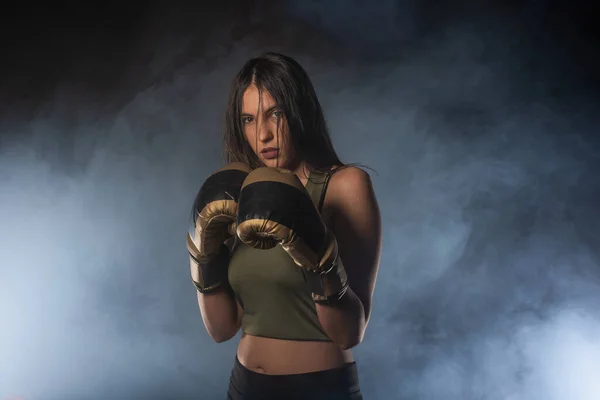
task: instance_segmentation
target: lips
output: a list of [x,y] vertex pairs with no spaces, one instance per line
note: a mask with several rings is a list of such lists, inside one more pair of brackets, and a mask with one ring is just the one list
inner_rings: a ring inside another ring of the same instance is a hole
[[262,156],[266,159],[272,159],[277,158],[279,153],[279,149],[271,147],[267,148],[266,148],[261,151]]

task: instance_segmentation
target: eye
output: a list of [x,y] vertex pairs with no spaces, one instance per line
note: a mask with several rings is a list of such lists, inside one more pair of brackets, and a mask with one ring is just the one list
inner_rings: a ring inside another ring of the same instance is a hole
[[249,116],[244,116],[246,117],[242,117],[242,123],[244,124],[248,124],[252,122],[253,120],[253,118]]
[[282,111],[280,110],[274,110],[271,115],[275,118],[278,119],[282,117],[283,115]]

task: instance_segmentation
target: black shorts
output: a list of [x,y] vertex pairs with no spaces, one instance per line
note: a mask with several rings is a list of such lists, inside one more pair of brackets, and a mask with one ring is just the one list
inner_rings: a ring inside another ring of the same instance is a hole
[[248,369],[241,364],[236,356],[234,366],[232,370],[227,396],[227,400],[300,400],[308,399],[315,400],[363,400],[360,390],[356,362],[349,363],[339,368],[315,372],[289,375],[268,375],[255,372]]

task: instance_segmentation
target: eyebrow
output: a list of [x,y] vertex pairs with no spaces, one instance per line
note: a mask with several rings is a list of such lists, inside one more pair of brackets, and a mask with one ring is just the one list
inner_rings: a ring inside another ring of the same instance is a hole
[[[273,105],[264,111],[265,114],[267,114],[280,107],[277,105]],[[242,112],[241,116],[254,116],[253,114],[249,114],[249,113]]]

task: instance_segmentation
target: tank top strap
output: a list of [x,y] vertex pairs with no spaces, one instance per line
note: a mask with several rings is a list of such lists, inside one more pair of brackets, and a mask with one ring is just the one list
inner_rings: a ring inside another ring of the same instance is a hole
[[313,202],[320,212],[322,211],[323,204],[327,187],[331,173],[329,172],[325,173],[317,171],[311,171],[309,176],[308,181],[305,187],[309,194]]

